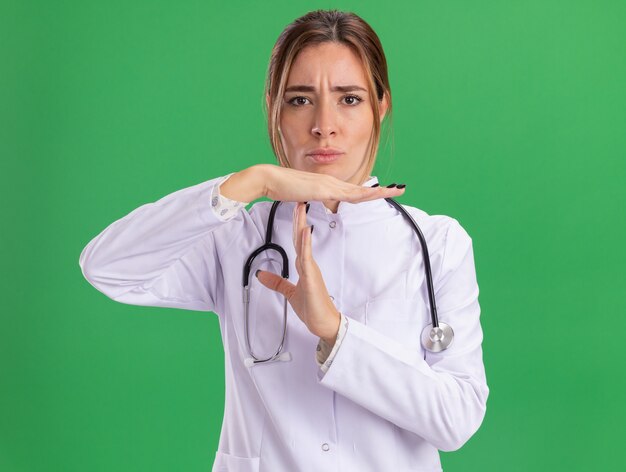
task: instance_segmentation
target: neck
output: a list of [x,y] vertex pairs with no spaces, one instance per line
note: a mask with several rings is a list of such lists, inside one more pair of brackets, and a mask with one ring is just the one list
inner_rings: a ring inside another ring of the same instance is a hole
[[326,208],[327,208],[333,213],[337,213],[337,210],[339,203],[338,201],[327,200],[322,202]]

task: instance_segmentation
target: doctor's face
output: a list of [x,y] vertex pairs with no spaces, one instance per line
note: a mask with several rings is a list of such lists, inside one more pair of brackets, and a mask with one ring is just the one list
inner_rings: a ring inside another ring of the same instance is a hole
[[[299,170],[332,175],[338,179],[360,185],[359,178],[367,158],[366,154],[373,127],[374,116],[368,93],[366,71],[357,55],[346,45],[330,42],[307,47],[298,54],[292,67],[286,85],[286,92],[283,98],[279,130],[286,155],[292,167]],[[385,99],[381,105],[381,122],[386,110]]]

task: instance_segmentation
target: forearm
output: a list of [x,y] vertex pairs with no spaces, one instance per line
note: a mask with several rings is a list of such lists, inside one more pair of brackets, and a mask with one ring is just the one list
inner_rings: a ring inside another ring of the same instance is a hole
[[79,257],[79,264],[86,279],[97,289],[112,299],[131,304],[161,306],[163,301],[179,301],[184,304],[203,295],[202,308],[211,310],[216,294],[208,292],[215,287],[214,278],[217,272],[217,265],[212,251],[204,249],[213,243],[210,233],[225,223],[218,218],[211,207],[211,192],[222,177],[214,177],[202,183],[173,192],[154,202],[144,204],[106,227],[85,246]]
[[462,359],[446,358],[431,366],[421,357],[419,348],[403,344],[368,327],[357,320],[352,319],[329,370],[317,373],[320,383],[403,429],[419,435],[442,451],[456,451],[475,433],[484,418],[489,391],[482,366],[482,352],[479,344],[464,354]]
[[266,195],[267,165],[262,164],[258,164],[242,170],[231,175],[220,187],[220,193],[228,199],[244,202],[251,202],[260,198]]

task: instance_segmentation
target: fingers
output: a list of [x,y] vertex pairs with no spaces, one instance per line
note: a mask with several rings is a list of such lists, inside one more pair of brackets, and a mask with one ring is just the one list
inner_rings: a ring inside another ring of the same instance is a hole
[[313,258],[312,253],[312,232],[315,226],[305,226],[301,232],[302,238],[302,242],[300,254],[301,262],[301,268],[305,276],[307,271],[307,270]]
[[[353,183],[349,183],[331,175],[323,174],[277,166],[270,166],[271,170],[269,179],[266,185],[266,196],[273,200],[297,202],[306,200],[325,201],[347,201],[356,203],[379,198],[396,197],[404,194],[404,189],[393,188],[389,190],[386,186],[372,187],[366,187]],[[294,242],[296,241],[297,225],[294,229]]]
[[383,198],[396,197],[404,194],[405,190],[405,184],[397,184],[393,183],[386,187],[378,186],[378,184],[374,187],[369,187],[357,186],[349,191],[349,195],[346,201],[357,202],[372,200],[379,198]]
[[278,275],[268,271],[258,270],[256,275],[261,284],[270,289],[279,292],[289,300],[294,292],[295,290],[295,285],[291,284],[288,280]]
[[311,232],[313,227],[307,226],[306,216],[307,210],[307,204],[298,202],[294,210],[294,229],[295,233],[294,246],[297,255],[295,263],[296,269],[300,277],[305,276],[306,268],[312,259],[311,240]]
[[300,244],[301,218],[301,214],[300,207],[303,205],[299,202],[297,202],[294,208],[293,217],[293,241],[294,247],[297,253]]
[[299,201],[298,206],[298,234],[300,238],[298,242],[299,246],[301,243],[302,231],[307,225],[306,211],[305,207],[305,203]]
[[294,248],[295,248],[297,257],[296,262],[296,269],[300,272],[300,261],[302,241],[302,231],[306,226],[306,206],[303,202],[298,202],[294,209]]
[[297,251],[298,245],[298,214],[299,216],[298,209],[298,203],[296,203],[293,213],[292,232],[292,238],[295,250]]

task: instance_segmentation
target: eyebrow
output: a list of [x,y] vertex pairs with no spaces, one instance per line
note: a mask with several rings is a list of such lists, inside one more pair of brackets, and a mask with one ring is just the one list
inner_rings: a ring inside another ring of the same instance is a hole
[[[368,91],[364,88],[357,85],[345,85],[341,86],[337,86],[331,87],[331,92],[348,92],[358,90],[366,92]],[[284,92],[315,92],[315,87],[307,85],[293,85],[286,88]]]

